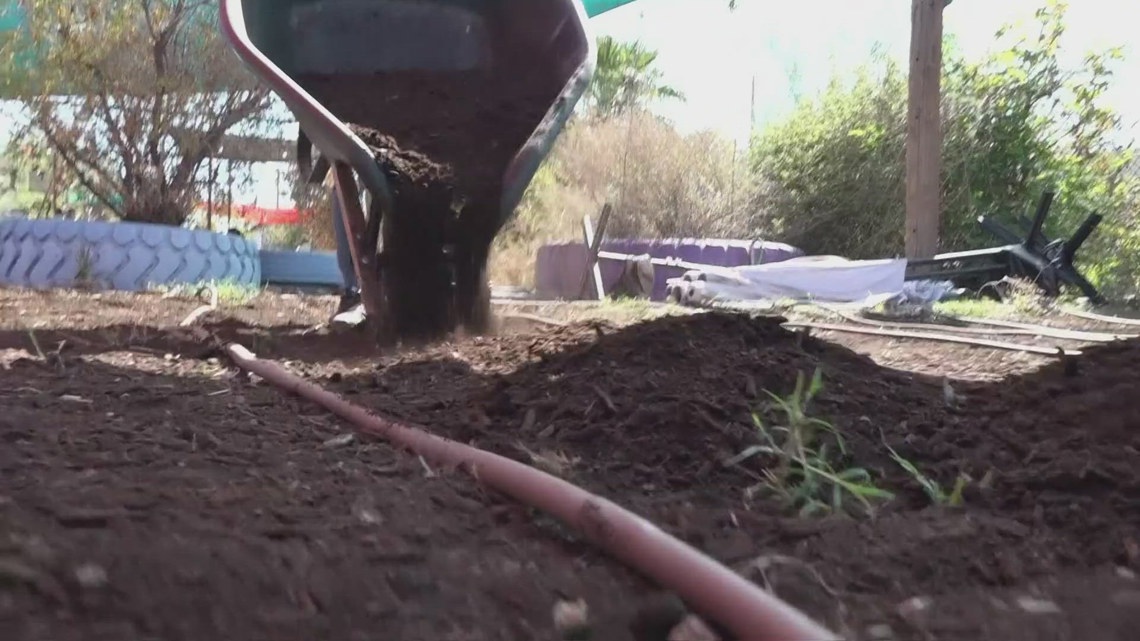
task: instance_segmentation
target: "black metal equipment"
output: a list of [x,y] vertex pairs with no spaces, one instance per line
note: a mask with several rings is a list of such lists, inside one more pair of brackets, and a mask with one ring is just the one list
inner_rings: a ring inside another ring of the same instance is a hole
[[958,286],[976,290],[982,289],[985,285],[1009,276],[1021,276],[1033,281],[1049,296],[1059,296],[1062,283],[1076,287],[1094,304],[1102,304],[1104,299],[1093,285],[1077,271],[1073,263],[1077,251],[1104,218],[1099,214],[1093,213],[1084,220],[1070,239],[1049,240],[1043,233],[1043,226],[1056,194],[1052,192],[1044,192],[1032,221],[1019,216],[1018,222],[1029,229],[1024,238],[1001,223],[983,216],[977,219],[981,227],[1008,245],[977,250],[940,254],[930,259],[908,261],[906,280],[951,280]]

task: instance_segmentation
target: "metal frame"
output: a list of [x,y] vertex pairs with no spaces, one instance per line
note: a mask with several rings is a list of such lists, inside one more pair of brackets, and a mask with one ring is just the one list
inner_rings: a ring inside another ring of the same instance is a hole
[[1031,220],[1020,216],[1016,220],[1028,229],[1024,237],[997,221],[983,216],[978,218],[979,226],[1008,245],[978,250],[941,254],[931,259],[908,261],[906,280],[929,279],[950,279],[959,285],[979,289],[987,283],[1012,275],[1026,276],[1032,280],[1049,296],[1059,296],[1062,283],[1076,287],[1094,304],[1102,304],[1105,300],[1095,287],[1075,268],[1074,261],[1077,252],[1104,218],[1099,214],[1093,213],[1084,220],[1071,238],[1050,240],[1043,234],[1043,227],[1056,195],[1052,191],[1044,193]]
[[367,322],[374,324],[380,320],[383,308],[379,266],[378,245],[379,225],[373,223],[378,222],[380,215],[378,210],[374,207],[371,216],[366,216],[354,172],[348,164],[341,162],[335,162],[333,169],[336,192],[349,241],[350,252],[360,291],[361,300],[365,310]]

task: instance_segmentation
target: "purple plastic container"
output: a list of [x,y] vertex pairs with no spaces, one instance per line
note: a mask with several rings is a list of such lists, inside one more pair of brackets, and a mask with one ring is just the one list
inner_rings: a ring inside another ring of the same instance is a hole
[[[802,251],[786,244],[773,242],[723,239],[667,239],[655,240],[633,239],[615,239],[602,242],[601,250],[634,255],[649,255],[655,258],[674,258],[693,263],[724,267],[732,267],[779,262],[804,255]],[[549,243],[540,248],[536,260],[536,295],[543,299],[579,299],[583,294],[580,289],[587,258],[587,249],[584,243],[578,242]],[[666,281],[681,276],[685,271],[677,267],[655,266],[652,300],[661,301],[666,300]],[[600,260],[603,282],[609,290],[621,276],[623,266],[618,260]],[[593,295],[592,280],[584,295]]]

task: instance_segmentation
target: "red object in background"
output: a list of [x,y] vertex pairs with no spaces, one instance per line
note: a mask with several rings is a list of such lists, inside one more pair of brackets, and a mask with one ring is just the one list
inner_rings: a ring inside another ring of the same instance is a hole
[[284,224],[295,225],[301,223],[303,213],[295,208],[284,208],[278,209],[266,208],[250,205],[239,205],[234,208],[234,214],[255,225],[279,225]]
[[[254,205],[234,205],[230,214],[256,226],[269,225],[293,225],[300,224],[311,212],[299,210],[295,208],[267,208]],[[216,220],[226,215],[225,207],[215,207],[213,214]],[[205,204],[200,204],[201,209],[206,209]]]

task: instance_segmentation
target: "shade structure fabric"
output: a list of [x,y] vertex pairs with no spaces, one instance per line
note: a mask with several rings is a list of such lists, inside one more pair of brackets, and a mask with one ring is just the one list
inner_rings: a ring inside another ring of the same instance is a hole
[[632,2],[635,0],[583,0],[583,5],[588,16],[593,17]]

